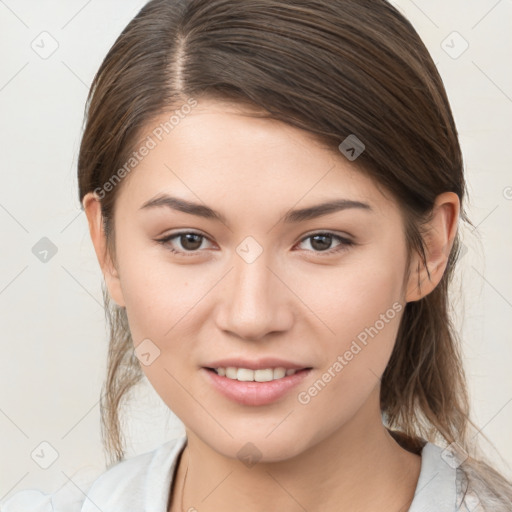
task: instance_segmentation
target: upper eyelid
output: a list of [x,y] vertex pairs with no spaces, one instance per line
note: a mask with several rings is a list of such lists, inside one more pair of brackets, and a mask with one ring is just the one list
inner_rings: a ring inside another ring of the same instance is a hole
[[[332,235],[334,238],[354,244],[355,243],[352,236],[347,233],[341,234],[328,230],[317,230],[315,231],[309,232],[301,236],[301,237],[295,245],[301,243],[310,238],[314,236],[321,235]],[[214,243],[209,237],[203,233],[191,229],[187,230],[184,230],[161,237],[157,241],[163,242],[167,242],[182,235],[189,234],[194,234],[206,239],[212,243]],[[191,253],[195,252],[199,252],[199,250],[195,251],[186,251]]]

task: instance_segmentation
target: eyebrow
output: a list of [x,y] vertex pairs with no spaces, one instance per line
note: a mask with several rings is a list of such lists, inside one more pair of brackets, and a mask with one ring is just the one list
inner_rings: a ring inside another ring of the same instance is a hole
[[[373,211],[370,205],[359,201],[344,199],[338,199],[305,208],[288,211],[284,216],[283,223],[296,223],[314,219],[322,216],[341,211],[354,208],[369,211]],[[220,213],[205,205],[191,202],[164,194],[155,197],[149,200],[142,205],[140,209],[148,209],[160,207],[165,207],[185,213],[221,222],[227,225],[227,219]]]

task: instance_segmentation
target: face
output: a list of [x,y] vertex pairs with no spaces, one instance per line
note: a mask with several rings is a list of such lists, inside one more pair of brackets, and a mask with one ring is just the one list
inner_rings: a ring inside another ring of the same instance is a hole
[[[233,458],[248,441],[258,447],[265,461],[283,460],[297,455],[344,428],[375,394],[392,351],[405,301],[406,248],[402,216],[396,203],[341,155],[320,146],[305,132],[274,120],[250,118],[230,105],[204,100],[152,149],[122,183],[115,209],[115,233],[117,277],[109,277],[108,286],[115,301],[126,308],[133,339],[145,374],[165,403],[183,421],[187,429],[219,453]],[[376,406],[373,418],[380,418]],[[169,118],[166,114],[155,126]],[[143,138],[151,134],[153,123]]]

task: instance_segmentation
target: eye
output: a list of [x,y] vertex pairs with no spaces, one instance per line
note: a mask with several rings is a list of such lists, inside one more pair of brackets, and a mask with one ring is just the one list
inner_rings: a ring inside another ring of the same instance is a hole
[[[355,245],[355,243],[347,238],[328,232],[317,232],[309,235],[302,240],[301,243],[308,241],[310,246],[315,253],[322,255],[331,255],[345,250],[349,247]],[[334,240],[338,240],[338,244],[331,248]]]
[[[199,253],[201,249],[204,249],[203,242],[208,239],[202,234],[190,231],[184,231],[167,236],[161,239],[156,240],[159,244],[164,245],[172,253],[187,256],[193,256]],[[347,238],[335,234],[330,232],[317,232],[309,235],[301,240],[300,245],[307,241],[312,249],[306,249],[320,255],[330,255],[340,252],[356,244]],[[339,244],[333,246],[335,240]]]
[[[198,253],[200,249],[205,247],[201,247],[204,241],[208,239],[205,236],[195,232],[187,231],[171,234],[170,235],[155,241],[165,246],[173,253],[174,253],[186,256],[192,256]],[[176,249],[175,245],[182,246]],[[176,242],[170,243],[176,239]]]

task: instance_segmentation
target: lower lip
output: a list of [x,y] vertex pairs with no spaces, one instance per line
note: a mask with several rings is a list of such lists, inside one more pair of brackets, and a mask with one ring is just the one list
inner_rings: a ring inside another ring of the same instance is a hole
[[253,406],[266,405],[278,400],[304,380],[306,376],[310,373],[311,369],[307,369],[301,370],[294,374],[275,380],[267,382],[244,382],[227,378],[219,375],[215,372],[202,367],[202,370],[215,388],[226,397],[240,404]]

